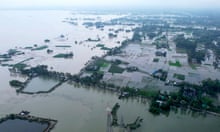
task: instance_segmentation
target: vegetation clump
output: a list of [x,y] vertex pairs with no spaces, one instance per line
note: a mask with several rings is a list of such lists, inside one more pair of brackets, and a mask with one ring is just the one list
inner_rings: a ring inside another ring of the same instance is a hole
[[178,79],[181,80],[185,80],[185,75],[175,73],[173,76],[173,77]]
[[169,72],[162,70],[164,69],[160,69],[152,73],[152,76],[155,78],[157,78],[163,81],[166,81],[168,73]]
[[94,86],[100,83],[100,81],[103,77],[103,73],[101,72],[93,72],[91,76],[88,76],[80,78],[79,79],[78,81],[83,84],[90,86]]
[[46,43],[50,43],[50,40],[49,39],[45,39],[44,42]]
[[117,102],[112,109],[111,113],[112,115],[112,119],[113,117],[112,122],[112,126],[118,126],[118,121],[117,112],[120,107],[120,106]]
[[182,67],[182,64],[178,61],[175,62],[169,61],[169,65],[172,66],[178,67]]
[[154,57],[153,62],[159,62],[159,58],[155,58]]
[[73,57],[73,53],[71,52],[69,53],[64,53],[66,54],[62,53],[58,54],[52,57],[57,58],[72,58]]
[[38,47],[30,49],[34,51],[37,50],[43,50],[48,48],[48,46],[46,45],[45,45]]
[[188,59],[189,63],[197,63],[201,64],[202,61],[204,61],[205,55],[206,54],[205,50],[200,50],[198,51],[196,50],[198,43],[199,40],[187,39],[183,36],[185,35],[180,35],[176,37],[175,42],[176,42],[176,46],[178,49],[182,49],[187,52],[188,56]]
[[[208,79],[210,80],[205,80],[202,85],[197,85],[185,83],[183,83],[179,85],[180,89],[178,92],[174,93],[162,93],[160,92],[152,99],[149,111],[154,114],[157,115],[161,113],[168,113],[171,109],[172,108],[181,108],[188,109],[188,108],[194,111],[211,113],[214,112],[219,113],[220,111],[220,106],[215,106],[213,103],[212,94],[214,94],[214,91],[218,93],[220,88],[219,81],[215,81]],[[214,86],[214,89],[209,89],[208,91],[207,87],[212,88],[210,86]]]
[[112,49],[104,46],[106,45],[102,44],[97,44],[96,47],[100,47],[102,51],[103,50],[110,50]]
[[20,81],[16,80],[12,80],[8,83],[12,86],[15,87],[23,87],[24,85],[24,83]]
[[54,47],[60,47],[63,48],[61,47],[65,48],[69,48],[73,46],[70,45],[57,45]]
[[27,67],[27,64],[22,63],[18,63],[18,64],[13,65],[13,68],[20,70],[25,69],[23,68]]
[[143,119],[142,119],[138,116],[136,120],[132,123],[126,125],[125,128],[129,128],[131,130],[135,130],[140,127],[141,127],[141,123],[143,122]]
[[108,72],[113,73],[123,73],[125,69],[122,68],[114,64],[112,64]]

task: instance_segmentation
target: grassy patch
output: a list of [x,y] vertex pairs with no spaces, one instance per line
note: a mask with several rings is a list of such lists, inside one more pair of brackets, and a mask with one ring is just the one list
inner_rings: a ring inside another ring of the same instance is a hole
[[36,48],[31,49],[33,50],[43,50],[48,48],[48,46],[46,45],[42,46]]
[[69,45],[57,45],[54,47],[58,47],[69,48],[73,46]]
[[13,68],[17,68],[18,70],[25,69],[23,68],[27,67],[27,65],[23,63],[20,63],[13,65]]
[[153,62],[159,62],[159,58],[155,58],[154,57]]
[[100,47],[101,50],[110,50],[112,49],[104,46],[106,45],[102,44],[97,44],[96,47]]
[[96,47],[104,47],[104,44],[97,44]]
[[156,45],[157,50],[158,49],[163,48],[169,48],[168,44],[166,42],[162,42],[161,44],[161,42],[157,42]]
[[72,55],[74,54],[70,53],[65,54],[62,53],[58,54],[52,57],[57,58],[72,58],[74,56]]
[[190,67],[194,70],[198,69],[197,68],[195,64],[189,64]]
[[158,96],[158,91],[154,90],[143,90],[145,89],[138,90],[140,89],[137,90],[133,88],[131,88],[127,87],[123,89],[123,92],[128,92],[129,94],[129,96],[140,96],[145,97],[151,99],[156,98],[154,97]]
[[157,96],[158,95],[158,91],[155,91],[151,90],[153,91],[147,90],[149,91],[141,90],[137,92],[139,93],[137,94],[139,94],[144,97],[149,98],[153,98]]
[[175,62],[169,61],[169,65],[172,66],[181,67],[182,66],[180,62],[178,61]]
[[103,76],[104,72],[105,71],[97,71],[98,74],[102,74]]
[[17,80],[12,80],[8,83],[12,86],[15,87],[22,87],[23,85],[23,83]]
[[92,74],[95,70],[96,72],[100,70],[100,68],[105,68],[109,66],[110,62],[107,61],[101,58],[100,58],[96,60],[95,61],[94,63],[87,66],[86,69],[87,72],[92,72]]
[[95,65],[99,67],[108,67],[109,66],[109,62],[103,59],[100,59],[96,61]]
[[27,68],[27,64],[24,64],[24,62],[34,59],[35,58],[31,57],[29,58],[28,58],[18,63],[13,65],[13,68],[16,68],[20,70],[25,68],[26,66]]
[[25,61],[28,61],[33,59],[35,58],[32,57],[28,58],[16,64],[27,62]]
[[11,59],[5,59],[1,60],[1,62],[7,62],[13,60]]
[[177,48],[176,47],[176,52],[179,53],[187,53],[186,50],[187,49]]
[[199,77],[199,74],[190,72],[188,72],[188,75],[192,77]]
[[185,80],[185,75],[175,73],[173,76],[173,77],[178,79],[181,80]]
[[28,46],[26,47],[23,48],[25,49],[32,49],[34,47]]
[[109,63],[105,62],[101,65],[101,67],[105,67],[104,68],[109,66]]
[[111,50],[111,48],[106,47],[102,47],[101,50]]
[[113,64],[113,66],[112,64],[108,72],[113,73],[123,73],[125,69],[122,68],[118,66]]

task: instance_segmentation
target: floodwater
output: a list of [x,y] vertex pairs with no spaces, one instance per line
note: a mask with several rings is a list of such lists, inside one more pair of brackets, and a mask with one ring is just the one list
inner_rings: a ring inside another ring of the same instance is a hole
[[27,85],[23,90],[23,92],[33,93],[40,92],[46,92],[48,91],[59,82],[53,79],[51,79],[44,77],[45,78],[39,77],[35,77],[37,78],[33,78]]
[[[219,121],[220,123],[220,117],[217,117],[208,115],[205,117],[194,114],[190,112],[184,113],[180,111],[176,113],[172,112],[167,116],[163,115],[155,116],[148,112],[149,105],[147,101],[145,105],[139,100],[135,99],[123,100],[119,100],[117,94],[110,91],[97,88],[84,87],[65,83],[50,93],[46,94],[37,94],[31,95],[16,93],[16,89],[10,87],[8,82],[13,79],[25,80],[25,78],[20,76],[11,75],[6,67],[0,67],[1,84],[0,89],[0,117],[5,117],[5,115],[12,113],[18,113],[23,110],[31,111],[31,115],[59,120],[52,132],[102,132],[106,131],[107,117],[107,113],[106,108],[115,106],[113,105],[118,102],[121,106],[118,112],[119,123],[122,117],[126,124],[134,121],[139,116],[144,120],[141,128],[135,130],[138,132],[213,132],[219,132],[220,128]],[[31,44],[40,42],[46,38],[52,38],[69,31],[71,26],[60,22],[64,18],[68,16],[70,12],[58,11],[33,11],[28,12],[24,11],[5,11],[1,11],[0,14],[1,19],[0,26],[1,28],[0,33],[2,37],[0,37],[1,44],[0,47],[5,50],[14,46],[25,46]],[[76,67],[67,66],[62,59],[49,63],[63,63],[64,70],[67,67],[74,69]],[[23,21],[24,17],[32,20],[30,26],[28,21]],[[22,31],[18,24],[27,25]],[[44,84],[38,83],[39,87],[43,87]],[[86,56],[87,52],[80,51]],[[55,24],[53,22],[57,20],[59,22]],[[38,16],[37,18],[33,16]]]
[[[34,59],[27,61],[26,64],[33,66],[45,64],[59,72],[68,72],[74,74],[78,73],[93,56],[101,56],[107,53],[99,48],[94,48],[98,43],[104,44],[106,47],[111,48],[119,46],[118,41],[122,42],[126,37],[131,38],[132,33],[120,32],[117,38],[109,39],[108,34],[110,29],[116,29],[114,30],[121,28],[130,29],[133,27],[117,26],[107,26],[102,30],[94,28],[87,28],[83,26],[84,18],[93,18],[97,21],[91,21],[94,22],[103,21],[107,21],[113,18],[118,18],[123,16],[121,15],[100,15],[80,14],[82,15],[73,14],[69,11],[0,11],[0,15],[1,19],[0,26],[1,31],[0,32],[1,37],[0,38],[1,45],[0,46],[0,53],[3,53],[9,49],[17,47],[19,51],[25,52],[25,54],[13,58],[13,61],[8,63],[16,64],[18,62],[27,58],[33,57]],[[35,44],[39,45],[45,45],[44,40],[48,39],[52,41],[48,45],[49,49],[52,49],[54,52],[50,54],[46,54],[46,50],[38,51],[33,51],[22,49],[22,47],[31,46]],[[68,53],[72,51],[74,55],[72,59],[53,58],[54,55],[61,53]],[[77,19],[77,26],[62,22],[67,19]],[[92,39],[97,39],[98,37],[102,40],[99,42],[89,42],[85,40]],[[69,45],[72,47],[68,48],[56,47],[56,45]],[[61,39],[60,36],[65,35],[65,38]],[[77,44],[74,43],[77,41]]]
[[26,120],[15,119],[13,120],[10,119],[4,122],[0,125],[0,131],[3,132],[43,132],[48,126],[47,124],[43,124],[35,122],[30,122]]
[[220,128],[219,124],[220,118],[218,117],[207,115],[206,117],[200,116],[196,114],[191,113],[183,113],[179,110],[178,113],[170,112],[169,116],[162,115],[158,116],[154,116],[150,113],[148,111],[149,106],[147,102],[144,104],[139,100],[135,99],[123,100],[119,100],[117,94],[113,92],[107,90],[103,90],[98,88],[91,88],[87,87],[75,86],[72,84],[64,84],[59,87],[54,91],[48,94],[29,95],[23,94],[18,94],[17,96],[15,89],[9,86],[8,81],[15,78],[14,76],[10,76],[6,68],[1,68],[0,71],[1,75],[5,75],[2,81],[0,92],[1,93],[0,100],[1,109],[0,112],[0,117],[3,117],[8,114],[13,113],[18,113],[23,110],[27,110],[31,112],[31,114],[36,116],[54,119],[59,120],[55,128],[52,132],[59,132],[63,131],[70,132],[74,131],[79,132],[103,132],[106,130],[107,118],[107,114],[106,107],[113,107],[114,104],[118,102],[121,106],[118,113],[119,123],[122,117],[125,123],[131,123],[139,116],[144,119],[142,127],[136,130],[138,132],[183,132],[193,132],[197,131],[204,132],[210,131],[211,132],[218,132]]

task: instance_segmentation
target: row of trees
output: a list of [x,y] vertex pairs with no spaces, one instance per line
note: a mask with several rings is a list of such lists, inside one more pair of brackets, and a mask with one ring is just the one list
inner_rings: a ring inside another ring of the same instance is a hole
[[200,62],[204,61],[205,55],[206,55],[206,51],[204,50],[196,51],[197,46],[197,42],[195,40],[189,39],[187,39],[183,36],[185,35],[178,35],[175,39],[174,41],[176,42],[176,46],[177,48],[185,50],[187,53],[189,58],[188,59],[188,60],[190,63],[194,60],[192,59],[196,59],[197,63],[202,63]]
[[214,80],[209,79],[202,81],[202,85],[203,91],[211,95],[217,96],[215,95],[218,93],[220,93],[220,81],[218,80]]
[[170,110],[173,106],[178,107],[189,108],[200,111],[205,110],[219,113],[220,111],[220,106],[215,106],[213,103],[213,97],[216,97],[217,93],[220,93],[220,81],[218,80],[214,80],[208,79],[203,81],[201,85],[197,85],[185,83],[183,83],[179,85],[180,89],[177,93],[162,93],[158,92],[152,99],[149,111],[155,114],[159,114],[165,112],[169,112]]

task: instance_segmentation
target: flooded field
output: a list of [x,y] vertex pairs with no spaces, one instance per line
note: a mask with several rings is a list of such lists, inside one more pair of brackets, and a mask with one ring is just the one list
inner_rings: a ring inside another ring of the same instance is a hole
[[118,102],[120,105],[118,116],[120,121],[122,117],[125,123],[129,123],[134,121],[138,115],[144,119],[142,127],[139,129],[137,129],[137,132],[147,132],[145,131],[154,132],[175,131],[186,132],[184,131],[192,132],[196,131],[207,132],[211,127],[213,132],[217,132],[220,128],[219,124],[220,118],[213,116],[208,116],[204,117],[191,112],[181,112],[180,110],[176,113],[172,112],[167,116],[163,115],[159,116],[155,116],[148,112],[149,105],[147,101],[146,104],[141,103],[141,101],[136,99],[120,100],[118,99],[118,95],[115,93],[107,90],[103,90],[98,88],[93,88],[85,87],[69,84],[64,84],[51,93],[47,94],[30,95],[20,94],[16,95],[15,89],[11,88],[8,83],[9,80],[16,77],[11,77],[7,70],[8,69],[1,68],[0,70],[1,76],[4,72],[5,76],[0,91],[2,95],[0,97],[0,101],[1,107],[0,116],[3,117],[7,114],[12,113],[17,113],[25,109],[31,112],[31,114],[42,117],[55,119],[59,121],[52,132],[69,131],[76,131],[83,132],[87,131],[96,132],[102,132],[106,130],[107,118],[107,114],[106,107],[113,107],[114,104]]
[[48,125],[47,124],[43,124],[34,122],[30,122],[25,120],[15,119],[11,120],[11,119],[6,121],[2,123],[1,123],[0,127],[0,131],[5,132],[27,132],[25,131],[29,132],[27,131],[36,132],[44,132],[44,131],[47,127]]
[[[104,44],[106,47],[111,48],[118,46],[121,44],[116,42],[122,42],[125,38],[130,38],[132,35],[132,33],[119,32],[116,38],[108,38],[109,29],[115,29],[126,28],[130,29],[133,27],[117,26],[107,26],[102,30],[94,28],[87,28],[81,23],[86,22],[84,18],[90,18],[95,20],[91,22],[107,21],[115,18],[119,18],[124,15],[95,15],[87,14],[77,15],[74,13],[67,11],[32,11],[28,12],[24,11],[1,11],[0,16],[3,18],[2,25],[0,34],[4,35],[0,39],[0,41],[5,44],[0,45],[0,53],[3,53],[8,50],[17,47],[17,51],[18,50],[26,54],[13,58],[12,62],[6,62],[9,64],[15,64],[19,62],[28,58],[32,57],[33,59],[26,62],[28,65],[35,66],[41,64],[47,65],[57,71],[62,72],[68,72],[74,74],[78,73],[90,59],[94,56],[102,56],[106,51],[96,47],[97,44]],[[53,53],[47,54],[46,50],[42,50],[30,51],[30,49],[25,49],[25,47],[33,47],[35,44],[39,46],[47,45],[49,49],[53,50]],[[72,51],[74,55],[72,59],[61,59],[53,58],[54,55],[61,53],[67,53]],[[77,24],[79,25],[75,25],[64,22],[67,19],[74,19]],[[87,41],[89,38],[93,40],[94,39],[100,38],[100,41]],[[16,24],[11,22],[7,23],[7,21],[12,21],[10,20],[17,19]],[[48,44],[44,42],[45,39],[49,39],[50,43]],[[68,45],[68,48],[62,47],[64,45]],[[65,37],[59,37],[63,35]]]
[[[180,110],[176,112],[171,111],[168,115],[153,116],[149,111],[149,102],[146,100],[144,104],[140,99],[135,99],[119,100],[117,93],[98,88],[88,87],[72,84],[65,83],[50,93],[29,95],[16,93],[16,89],[9,86],[9,81],[13,79],[24,81],[26,78],[9,72],[7,67],[0,67],[1,84],[0,89],[0,118],[11,113],[17,113],[23,110],[29,111],[34,115],[41,117],[49,118],[59,120],[52,132],[102,132],[106,131],[107,121],[107,107],[113,107],[117,101],[120,105],[118,113],[119,121],[122,120],[127,124],[132,122],[139,116],[144,119],[141,127],[135,131],[140,132],[208,132],[218,132],[220,128],[219,124],[220,118],[208,115],[205,117],[189,111],[185,112]],[[107,21],[113,18],[117,18],[127,15],[98,15],[80,14],[64,11],[32,11],[28,12],[24,11],[0,11],[1,20],[0,25],[2,38],[0,36],[0,50],[2,54],[9,49],[16,48],[26,54],[14,57],[12,61],[5,63],[10,64],[15,64],[32,57],[34,58],[24,62],[32,67],[41,64],[49,65],[50,70],[64,72],[68,72],[74,74],[79,73],[80,71],[93,56],[102,56],[107,52],[95,46],[100,43],[110,48],[121,45],[116,41],[122,41],[126,38],[130,38],[133,33],[118,32],[118,37],[112,39],[108,38],[109,29],[113,28],[117,29],[121,28],[132,29],[132,26],[107,26],[102,30],[94,28],[86,28],[82,24],[86,18],[92,18],[96,21]],[[150,47],[145,47],[141,49],[139,45],[131,45],[127,50],[132,53],[126,58],[130,61],[135,62],[137,66],[139,62],[144,61],[147,63],[139,66],[147,69],[149,73],[160,67],[154,67],[152,63],[153,58],[150,51],[153,50],[152,55],[155,51]],[[47,90],[57,82],[40,78],[34,78],[24,90],[30,92],[34,92]],[[23,47],[37,45],[45,45],[44,39],[50,39],[51,43],[47,44],[49,48],[54,51],[50,55],[45,50],[33,51]],[[141,74],[137,73],[132,79],[139,82],[143,81],[150,86],[156,84],[161,85],[155,80],[153,84],[148,84],[148,74]],[[62,58],[54,58],[53,56],[60,53],[68,53],[73,52],[74,56],[68,59]],[[79,25],[73,25],[62,21],[72,19]],[[85,41],[89,38],[96,39],[101,38],[101,42],[91,42]],[[38,127],[38,124],[28,125],[28,122],[24,122],[24,125],[32,128]],[[70,47],[58,47],[55,45],[70,45]],[[7,123],[0,128],[0,131],[9,124]],[[42,126],[37,130],[41,131],[46,126]],[[129,84],[132,86],[142,86],[138,84]],[[137,78],[140,74],[145,79]],[[149,51],[148,55],[141,53]],[[125,73],[125,76],[132,76],[128,73]],[[15,125],[20,125],[14,120]],[[162,63],[166,60],[161,59]],[[61,35],[65,36],[63,40]],[[136,56],[140,57],[139,61]],[[16,22],[12,21],[16,18]],[[113,58],[109,57],[110,61]]]
[[30,93],[45,92],[50,91],[52,87],[56,85],[58,82],[58,81],[52,79],[46,78],[39,77],[32,79],[28,85],[21,91],[25,92]]

